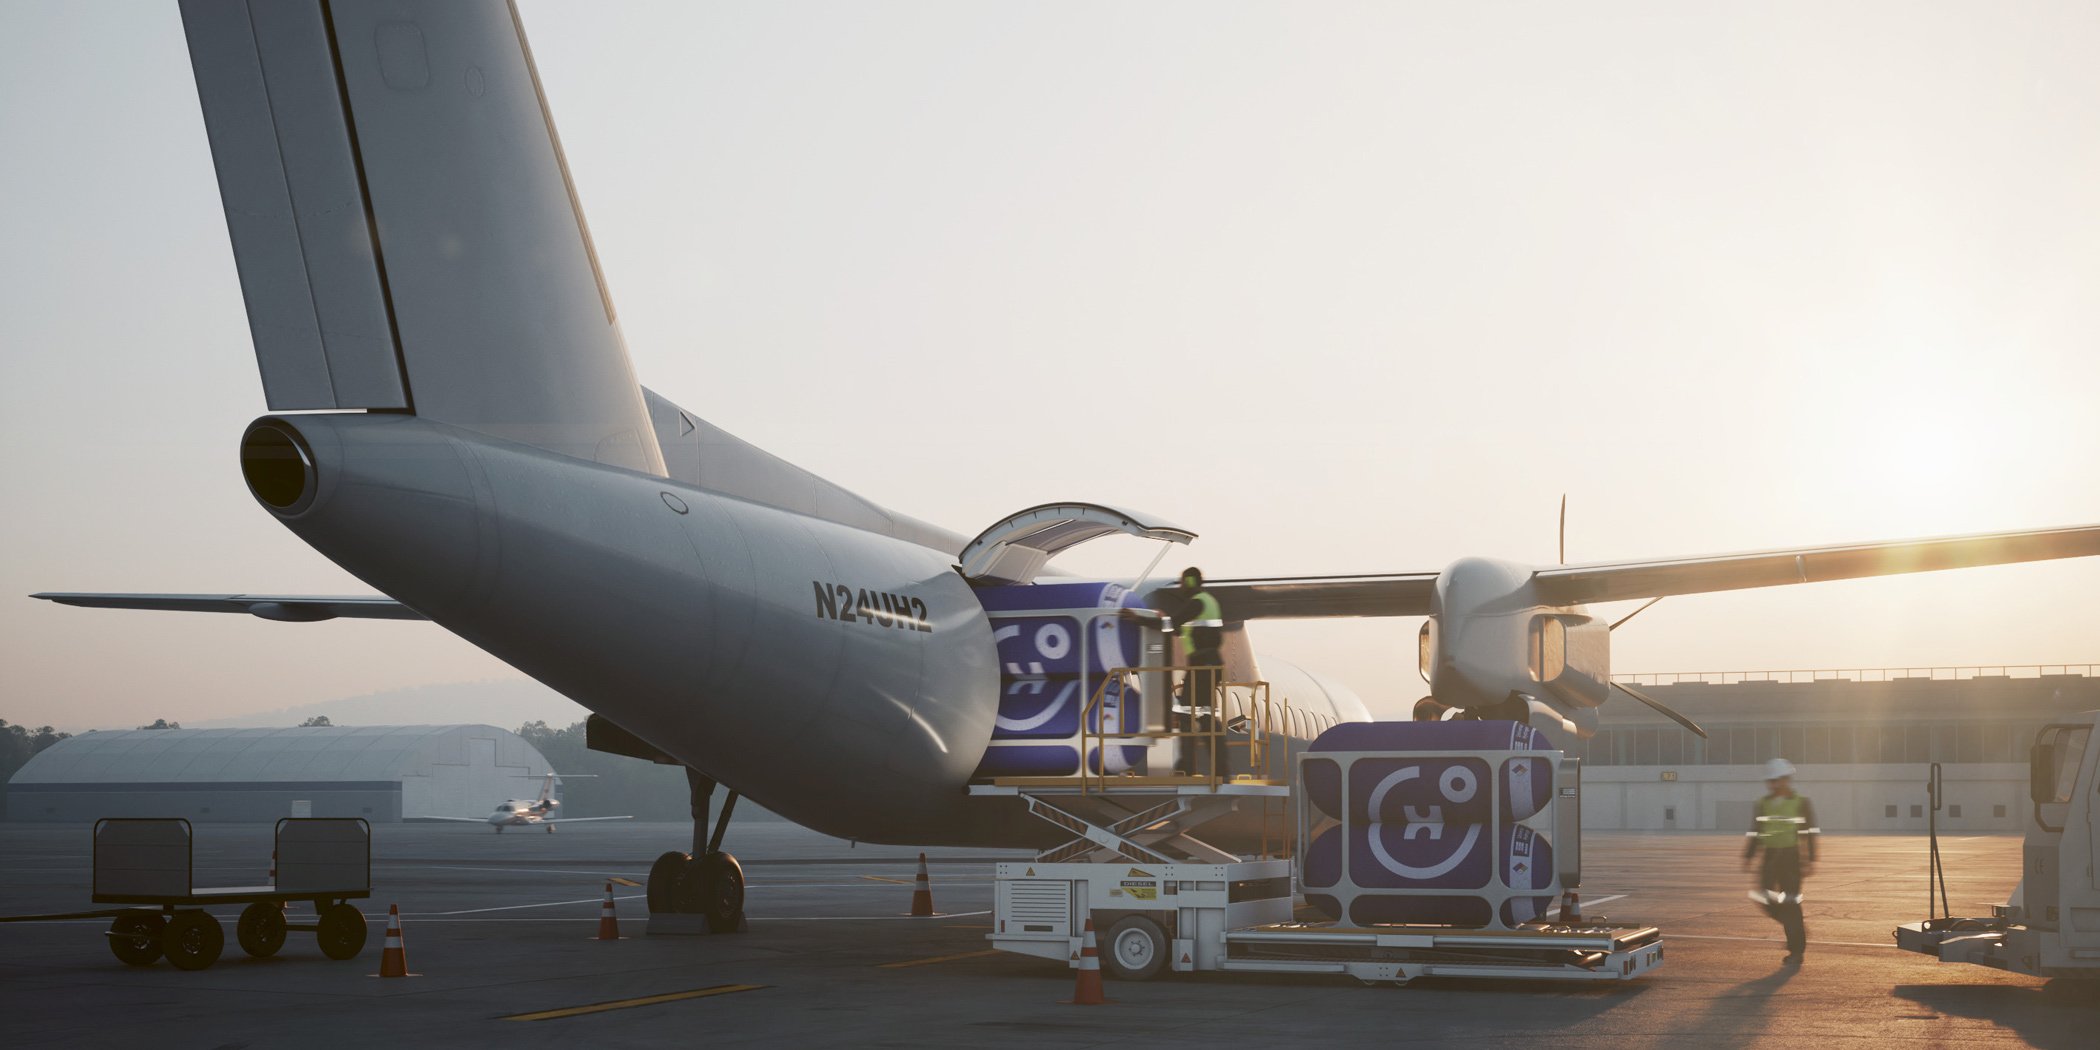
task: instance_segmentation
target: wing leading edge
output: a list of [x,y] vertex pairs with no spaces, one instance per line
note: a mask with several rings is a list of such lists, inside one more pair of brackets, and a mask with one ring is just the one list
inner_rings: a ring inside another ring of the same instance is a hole
[[1568,604],[1612,601],[1839,580],[2065,558],[2100,555],[2100,524],[2049,529],[1873,543],[1864,543],[1676,559],[1541,568],[1533,578],[1540,594],[1548,601]]
[[[1858,543],[1711,556],[1537,568],[1532,577],[1539,599],[1554,604],[1584,604],[2100,555],[2100,524],[2048,529],[1883,542]],[[1395,617],[1428,615],[1438,573],[1288,577],[1210,581],[1208,585],[1228,621],[1331,617]]]
[[313,622],[340,618],[406,620],[424,620],[428,618],[391,598],[350,596],[343,597],[234,594],[163,594],[44,592],[30,597],[76,607],[223,613],[243,613],[281,622]]

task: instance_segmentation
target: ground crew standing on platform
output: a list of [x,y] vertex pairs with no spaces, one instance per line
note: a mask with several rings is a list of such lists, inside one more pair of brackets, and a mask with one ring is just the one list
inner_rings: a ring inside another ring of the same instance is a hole
[[[1192,565],[1181,570],[1180,601],[1174,610],[1174,628],[1179,631],[1182,645],[1182,665],[1190,671],[1182,677],[1182,702],[1189,706],[1189,729],[1202,729],[1195,711],[1213,707],[1218,699],[1218,667],[1224,664],[1224,611],[1218,607],[1218,600],[1203,588],[1203,570]],[[1194,775],[1209,773],[1212,760],[1199,736],[1180,750],[1180,771]]]
[[1185,701],[1191,708],[1206,707],[1214,703],[1217,680],[1216,668],[1222,664],[1223,621],[1221,608],[1214,596],[1204,589],[1202,571],[1190,566],[1180,576],[1181,603],[1173,618],[1180,635],[1185,664],[1190,670],[1185,679]]
[[1796,770],[1791,761],[1777,757],[1767,764],[1766,779],[1769,793],[1755,803],[1753,825],[1743,857],[1744,870],[1749,870],[1754,858],[1762,851],[1758,888],[1750,896],[1784,928],[1787,947],[1786,964],[1797,964],[1802,960],[1806,938],[1802,907],[1802,882],[1812,872],[1820,833],[1810,801],[1793,790],[1791,779]]

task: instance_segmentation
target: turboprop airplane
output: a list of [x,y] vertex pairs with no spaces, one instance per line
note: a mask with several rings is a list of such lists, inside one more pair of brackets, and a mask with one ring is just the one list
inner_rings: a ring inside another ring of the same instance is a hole
[[585,817],[558,817],[553,815],[562,804],[554,795],[556,785],[559,781],[583,775],[564,776],[549,772],[536,799],[510,799],[498,804],[488,817],[462,817],[439,815],[428,815],[417,819],[437,821],[484,824],[491,825],[499,835],[509,826],[544,826],[548,833],[554,833],[556,824],[599,821],[630,820],[632,815]]
[[[241,434],[239,466],[261,509],[383,596],[38,594],[80,606],[234,612],[294,623],[352,617],[429,620],[591,709],[592,747],[685,766],[694,791],[695,851],[659,857],[649,890],[733,929],[742,911],[742,873],[720,839],[739,793],[815,830],[874,842],[1050,846],[1013,799],[970,794],[976,777],[1137,768],[1143,749],[1085,745],[1111,719],[1151,727],[1165,699],[1157,680],[1083,716],[1079,696],[1107,694],[1107,673],[1151,659],[1162,634],[1134,587],[1044,574],[1054,556],[1094,537],[1123,534],[1184,543],[1196,534],[1147,514],[1080,502],[1025,509],[970,539],[888,510],[743,442],[637,383],[516,10],[500,0],[443,2],[182,0],[182,15],[269,412]],[[1431,698],[1418,717],[1538,717],[1579,733],[1610,691],[1609,629],[1585,604],[2100,553],[2100,525],[2039,531],[1658,561],[1543,567],[1469,557],[1435,573],[1213,582],[1226,622],[1226,678],[1264,678],[1301,713],[1290,734],[1369,715],[1347,688],[1253,652],[1241,625],[1270,617],[1428,616],[1418,647]],[[731,789],[711,840],[699,841],[716,781]]]

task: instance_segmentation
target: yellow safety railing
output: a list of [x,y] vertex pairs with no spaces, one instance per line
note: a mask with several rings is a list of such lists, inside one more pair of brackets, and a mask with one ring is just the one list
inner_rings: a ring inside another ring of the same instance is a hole
[[[1114,779],[1129,782],[1122,774],[1109,774],[1111,741],[1120,744],[1134,741],[1151,742],[1168,739],[1185,739],[1199,745],[1204,769],[1166,780],[1206,780],[1213,788],[1222,780],[1217,769],[1224,729],[1218,701],[1224,687],[1221,682],[1208,698],[1187,697],[1186,711],[1176,711],[1169,701],[1164,731],[1151,731],[1142,724],[1128,726],[1129,721],[1143,722],[1142,712],[1125,707],[1121,698],[1138,696],[1137,682],[1140,675],[1181,671],[1210,671],[1215,682],[1222,678],[1223,667],[1144,666],[1111,669],[1093,691],[1081,712],[1080,783],[1083,792]],[[1113,730],[1103,712],[1112,688],[1118,701]]]
[[[1213,787],[1232,779],[1278,782],[1288,773],[1292,738],[1311,739],[1334,721],[1307,709],[1293,708],[1287,698],[1273,698],[1267,681],[1225,682],[1222,667],[1149,666],[1112,668],[1095,688],[1081,711],[1081,762],[1079,774],[1083,791],[1113,780],[1130,783],[1130,775],[1110,772],[1110,746],[1170,739],[1188,740],[1197,750],[1186,773],[1170,779],[1202,781]],[[1141,723],[1141,713],[1118,703],[1113,724],[1104,714],[1109,696],[1133,696],[1140,675],[1177,672],[1209,672],[1214,683],[1208,697],[1184,696],[1180,709],[1168,702],[1164,729],[1151,732]],[[1244,773],[1235,774],[1230,748],[1245,749]]]

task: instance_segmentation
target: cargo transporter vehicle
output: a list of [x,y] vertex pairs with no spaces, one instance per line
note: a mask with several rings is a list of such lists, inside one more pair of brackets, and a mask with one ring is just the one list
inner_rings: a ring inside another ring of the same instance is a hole
[[[1088,755],[1114,757],[1116,748],[1172,743],[1183,757],[1173,775],[1151,775],[1092,761],[1075,776],[998,776],[970,787],[974,795],[1011,795],[1069,839],[1032,859],[996,865],[992,946],[1078,965],[1090,930],[1098,939],[1100,966],[1110,977],[1140,981],[1171,972],[1332,973],[1399,985],[1424,976],[1584,981],[1624,980],[1647,974],[1663,961],[1663,936],[1655,927],[1582,919],[1576,894],[1581,874],[1580,761],[1551,748],[1543,734],[1514,721],[1342,722],[1303,744],[1279,729],[1290,724],[1285,703],[1270,701],[1261,682],[1220,685],[1215,710],[1181,708],[1167,732],[1119,733],[1095,715],[1114,691],[1112,674],[1087,705]],[[1251,825],[1262,848],[1252,857],[1228,853],[1201,838],[1209,827],[1245,842]]]

